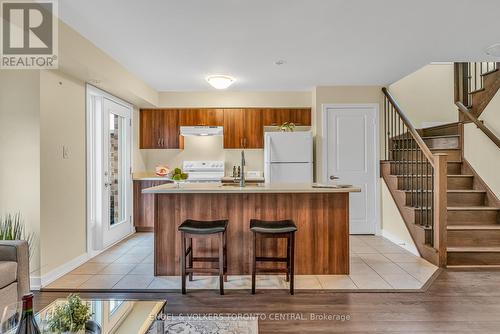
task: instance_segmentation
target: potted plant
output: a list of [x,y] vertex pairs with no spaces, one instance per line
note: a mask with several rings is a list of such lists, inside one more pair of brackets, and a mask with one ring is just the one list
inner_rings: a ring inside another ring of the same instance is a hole
[[55,307],[50,313],[48,317],[48,327],[51,333],[85,333],[86,324],[91,318],[91,313],[90,306],[83,302],[80,297],[74,294],[70,294],[65,301],[55,306]]
[[279,128],[281,132],[293,132],[295,129],[296,125],[294,123],[290,122],[284,122]]
[[31,258],[33,249],[32,249],[34,238],[34,233],[27,233],[20,213],[13,214],[8,214],[3,217],[0,217],[0,240],[23,240],[27,241],[29,248],[29,254]]

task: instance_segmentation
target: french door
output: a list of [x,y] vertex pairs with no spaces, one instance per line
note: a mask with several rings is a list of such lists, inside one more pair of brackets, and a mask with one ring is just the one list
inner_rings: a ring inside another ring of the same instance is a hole
[[[377,206],[378,200],[377,190],[378,176],[378,106],[372,105],[326,105],[324,109],[324,113],[326,148],[326,165],[324,177],[326,182],[335,182],[341,184],[350,184],[361,188],[361,193],[350,193],[349,213],[350,217],[350,234],[374,234],[378,232]],[[338,180],[333,181],[336,177]]]
[[133,232],[131,213],[132,194],[131,171],[131,123],[132,107],[119,99],[89,85],[87,89],[89,106],[88,115],[90,128],[88,141],[89,145],[89,182],[88,186],[90,205],[89,231],[88,236],[89,240],[88,245],[92,253],[103,249],[122,239]]

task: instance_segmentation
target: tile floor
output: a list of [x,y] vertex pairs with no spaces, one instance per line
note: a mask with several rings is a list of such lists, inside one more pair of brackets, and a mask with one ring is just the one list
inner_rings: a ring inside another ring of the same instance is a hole
[[[372,290],[419,290],[438,268],[423,259],[412,254],[395,244],[382,237],[374,236],[351,236],[351,275],[296,275],[295,285],[297,289]],[[116,245],[50,284],[44,289],[93,290],[107,289],[130,290],[180,289],[180,280],[179,276],[157,277],[153,276],[153,233],[138,233]],[[283,276],[262,275],[257,277],[257,289],[286,289],[288,285]],[[212,276],[195,276],[194,282],[188,282],[188,289],[218,289],[218,277]],[[251,283],[250,276],[229,276],[228,281],[225,286],[228,289],[249,289]]]

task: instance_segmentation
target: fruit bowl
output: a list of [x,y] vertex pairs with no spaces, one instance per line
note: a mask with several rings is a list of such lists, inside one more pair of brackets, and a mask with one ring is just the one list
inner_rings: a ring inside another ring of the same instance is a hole
[[168,176],[170,180],[171,180],[179,186],[179,184],[186,182],[186,181],[188,178],[188,174],[183,172],[180,168],[176,168],[170,172]]

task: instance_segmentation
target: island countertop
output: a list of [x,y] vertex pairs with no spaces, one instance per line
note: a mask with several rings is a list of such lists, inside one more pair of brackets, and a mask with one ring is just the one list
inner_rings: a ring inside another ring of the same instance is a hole
[[209,193],[292,193],[342,193],[359,192],[362,190],[358,187],[352,186],[346,187],[316,186],[315,184],[287,183],[274,183],[252,184],[248,184],[244,187],[241,187],[237,184],[228,184],[224,185],[220,183],[181,183],[179,184],[164,184],[159,186],[143,189],[141,193],[150,194],[177,194],[190,193],[194,194]]

